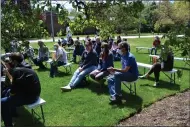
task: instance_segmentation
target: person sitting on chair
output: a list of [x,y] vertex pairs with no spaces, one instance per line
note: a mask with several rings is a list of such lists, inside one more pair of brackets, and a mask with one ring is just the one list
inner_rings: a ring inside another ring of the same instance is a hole
[[121,55],[121,59],[122,69],[119,69],[111,67],[107,69],[113,75],[108,78],[108,85],[110,96],[111,96],[110,101],[113,102],[121,101],[121,81],[125,81],[130,82],[134,81],[138,79],[138,69],[136,61],[134,55],[129,52],[128,50],[129,46],[128,43],[124,42],[120,42],[122,43],[119,43],[119,52]]
[[54,49],[56,52],[53,57],[53,60],[50,65],[51,65],[50,72],[50,77],[54,78],[53,77],[55,76],[55,72],[57,71],[57,67],[60,66],[67,64],[67,54],[65,50],[62,50],[64,49],[57,44],[54,44]]
[[70,90],[77,86],[82,80],[85,76],[89,74],[97,68],[98,63],[97,62],[97,58],[98,60],[96,52],[95,52],[92,47],[92,43],[93,42],[89,41],[85,43],[86,50],[83,52],[82,57],[82,63],[78,69],[74,72],[73,76],[70,81],[68,85],[63,87],[61,87],[62,92],[63,91],[66,90]]
[[90,75],[91,78],[97,80],[103,79],[104,77],[109,75],[110,74],[107,70],[107,68],[112,67],[114,67],[113,60],[113,55],[109,50],[109,45],[107,43],[103,43],[101,47],[102,51],[100,57],[100,63],[99,61],[100,65],[99,68],[91,72]]
[[43,64],[43,62],[48,60],[49,58],[49,51],[45,44],[43,43],[45,42],[39,41],[38,42],[39,47],[38,52],[38,57],[33,60],[33,61],[35,65],[40,67],[41,69],[45,69],[46,68]]
[[157,47],[159,47],[161,42],[160,43],[160,38],[157,36],[156,36],[154,41],[153,42],[153,47],[151,49],[151,54],[153,54],[153,50],[156,52],[154,53],[156,56],[157,52]]
[[23,53],[24,59],[28,59],[32,61],[34,58],[34,50],[32,46],[30,46],[30,42],[28,41],[26,41]]
[[[161,60],[161,62],[157,62],[153,64],[151,68],[145,75],[141,76],[138,77],[142,79],[147,78],[154,72],[155,81],[154,86],[158,86],[159,84],[159,79],[160,71],[171,71],[173,69],[174,63],[174,57],[172,51],[170,51],[167,53],[167,57],[165,61],[162,57]],[[163,48],[162,50],[164,50]]]
[[83,45],[77,40],[75,42],[75,48],[73,52],[73,57],[72,62],[76,63],[76,58],[77,54],[79,56],[81,56],[85,49]]
[[15,112],[16,114],[16,107],[19,107],[25,105],[31,104],[37,101],[39,97],[41,92],[41,88],[39,79],[35,71],[34,70],[22,67],[18,67],[18,65],[20,65],[23,60],[22,56],[17,54],[14,54],[9,57],[11,63],[10,63],[12,71],[10,74],[8,70],[11,68],[7,68],[5,71],[6,75],[10,75],[7,77],[9,77],[11,84],[10,90],[9,88],[7,91],[7,92],[3,98],[1,98],[1,113],[2,119],[4,122],[5,127],[13,127],[12,121],[12,117]]

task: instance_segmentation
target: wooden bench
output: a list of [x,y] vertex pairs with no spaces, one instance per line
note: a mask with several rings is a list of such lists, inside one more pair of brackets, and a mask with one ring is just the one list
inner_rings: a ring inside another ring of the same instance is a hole
[[[178,71],[175,69],[170,70],[172,71],[161,71],[170,79],[170,83],[174,83],[175,85],[175,73]],[[144,69],[144,73],[145,75],[145,70],[146,68],[149,69],[153,66],[152,65],[143,63],[137,62],[137,66],[139,67],[143,67]],[[167,74],[168,72],[170,75],[170,76]],[[174,73],[174,77],[173,75]]]
[[41,118],[43,119],[43,123],[45,123],[45,119],[43,109],[42,105],[43,106],[46,102],[46,101],[39,97],[39,98],[35,103],[27,105],[25,105],[26,108],[31,110],[33,119],[33,122],[35,122],[34,115],[40,116],[35,112],[35,110],[34,109],[40,106],[41,110]]
[[150,53],[150,50],[153,48],[145,47],[136,47],[136,52],[140,51],[140,50],[144,49],[148,50],[148,53]]

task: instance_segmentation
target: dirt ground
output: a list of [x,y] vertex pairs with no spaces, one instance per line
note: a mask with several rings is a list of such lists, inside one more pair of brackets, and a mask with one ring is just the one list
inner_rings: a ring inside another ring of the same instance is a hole
[[174,96],[168,97],[158,102],[157,102],[150,106],[142,110],[140,113],[133,116],[123,121],[118,125],[116,126],[190,126],[190,90],[186,91],[187,92],[177,94]]

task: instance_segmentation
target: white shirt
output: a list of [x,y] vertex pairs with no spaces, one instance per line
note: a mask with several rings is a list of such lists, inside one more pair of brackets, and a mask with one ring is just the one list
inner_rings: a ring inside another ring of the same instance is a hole
[[59,55],[63,55],[57,60],[65,63],[67,63],[67,54],[65,50],[66,49],[64,49],[61,47],[59,47],[56,51],[56,57],[57,59]]

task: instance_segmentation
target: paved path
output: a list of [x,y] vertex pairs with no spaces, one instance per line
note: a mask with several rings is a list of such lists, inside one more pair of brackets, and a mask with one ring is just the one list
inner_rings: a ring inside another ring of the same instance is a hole
[[[32,43],[35,43],[39,41],[40,40],[44,42],[51,42],[54,40],[52,39],[39,39],[35,40],[28,40]],[[121,38],[140,38],[137,36],[121,36]],[[150,36],[141,36],[141,38],[153,38],[153,35],[148,35]],[[80,37],[80,40],[84,40],[86,38],[84,37]],[[59,38],[56,37],[55,40],[55,42],[57,42]],[[162,37],[162,35],[157,35],[160,37]],[[75,41],[76,38],[77,37],[73,38]],[[91,36],[91,38],[92,38],[92,37]],[[115,37],[115,39],[116,39],[116,38]]]

